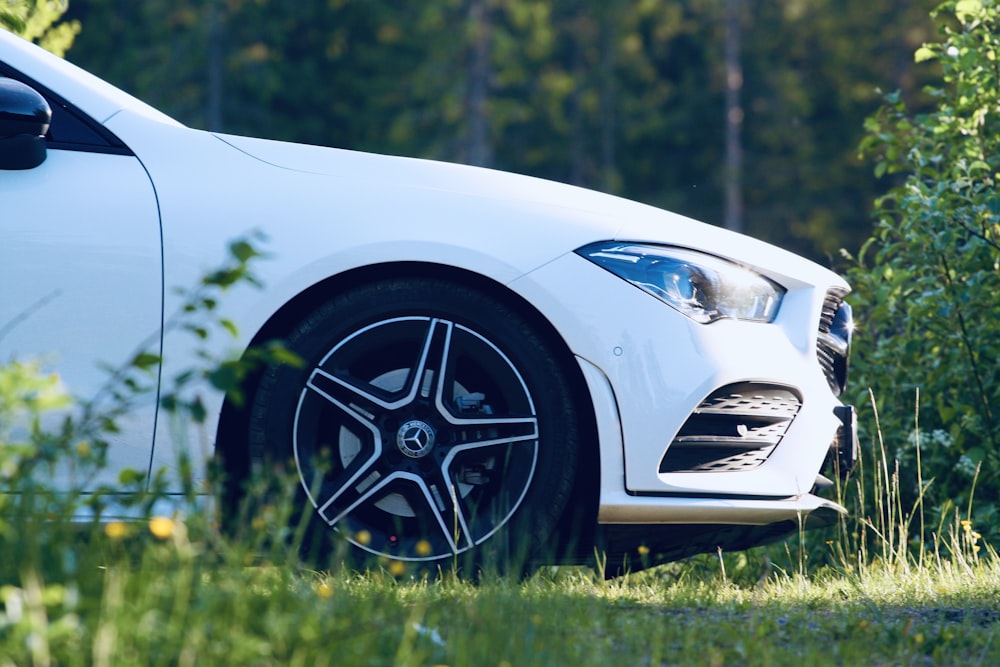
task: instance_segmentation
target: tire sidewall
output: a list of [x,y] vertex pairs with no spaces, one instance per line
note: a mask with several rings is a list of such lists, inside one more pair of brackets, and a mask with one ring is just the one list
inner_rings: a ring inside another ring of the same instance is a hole
[[[440,317],[464,326],[481,335],[502,351],[521,375],[529,391],[538,420],[539,444],[534,472],[527,491],[510,520],[461,560],[479,567],[486,563],[502,569],[555,558],[556,530],[572,489],[577,464],[578,430],[565,374],[555,356],[528,320],[506,304],[475,289],[437,279],[389,280],[360,287],[334,296],[293,328],[285,344],[305,361],[303,367],[276,366],[266,369],[252,402],[249,433],[252,468],[265,473],[274,469],[295,472],[292,433],[299,396],[312,370],[340,342],[363,327],[387,319],[409,316]],[[310,533],[335,533],[314,512]],[[310,503],[300,487],[296,502]]]

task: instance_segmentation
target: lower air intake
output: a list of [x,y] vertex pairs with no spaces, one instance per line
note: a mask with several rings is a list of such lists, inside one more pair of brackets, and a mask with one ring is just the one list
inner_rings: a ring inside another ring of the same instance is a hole
[[801,407],[801,398],[795,390],[778,385],[748,382],[729,385],[715,391],[696,408],[670,445],[660,463],[660,473],[695,472],[732,472],[752,469],[762,464],[779,444]]

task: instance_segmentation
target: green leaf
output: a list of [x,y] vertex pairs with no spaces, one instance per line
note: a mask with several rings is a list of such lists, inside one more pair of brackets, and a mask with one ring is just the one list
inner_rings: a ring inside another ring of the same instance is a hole
[[206,374],[213,387],[225,392],[235,388],[239,385],[241,374],[238,370],[236,363],[227,363],[222,365]]
[[193,324],[186,324],[183,328],[193,334],[198,338],[202,340],[206,340],[209,336],[209,332],[205,326]]
[[149,370],[159,365],[161,361],[161,357],[156,354],[148,352],[143,352],[136,355],[136,357],[131,361],[131,366],[143,370]]
[[25,30],[26,24],[23,18],[8,11],[0,11],[0,26],[4,26],[6,27],[16,34],[20,34]]
[[145,478],[145,475],[141,472],[137,470],[129,468],[127,468],[120,471],[118,478],[119,483],[125,486],[141,483]]
[[237,326],[231,320],[227,319],[220,319],[219,323],[222,327],[226,329],[229,334],[234,338],[238,338],[239,335]]
[[207,417],[207,411],[200,397],[196,397],[188,406],[192,420],[197,423],[204,423]]
[[251,244],[245,241],[235,241],[230,246],[230,253],[238,260],[242,263],[246,263],[251,259],[260,255]]
[[982,12],[983,8],[981,0],[959,0],[955,6],[955,15],[961,22],[966,22],[977,17]]
[[303,359],[294,352],[280,345],[274,347],[270,347],[268,350],[272,363],[290,366],[296,368],[304,367],[305,363]]
[[917,49],[914,56],[915,62],[920,63],[935,58],[937,54],[933,49],[925,45]]

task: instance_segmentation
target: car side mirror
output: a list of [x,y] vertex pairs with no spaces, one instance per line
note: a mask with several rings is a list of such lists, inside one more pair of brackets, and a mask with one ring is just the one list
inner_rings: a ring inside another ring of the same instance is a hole
[[46,157],[46,148],[45,135],[51,121],[51,109],[44,97],[28,85],[13,79],[0,77],[0,170],[21,170],[32,169],[43,163]]

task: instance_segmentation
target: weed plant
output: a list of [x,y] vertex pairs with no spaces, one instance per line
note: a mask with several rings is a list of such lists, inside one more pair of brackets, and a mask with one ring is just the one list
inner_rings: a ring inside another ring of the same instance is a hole
[[[897,460],[907,482],[921,470],[917,482],[886,491],[922,508],[921,516],[931,523],[951,522],[955,507],[994,537],[1000,530],[1000,420],[995,411],[1000,399],[1000,320],[997,316],[997,295],[1000,291],[1000,198],[997,193],[1000,139],[996,101],[1000,95],[1000,5],[994,0],[952,0],[941,4],[933,14],[940,26],[941,40],[919,47],[914,57],[940,73],[941,84],[926,89],[932,108],[913,110],[899,93],[887,94],[881,107],[865,123],[867,133],[860,150],[875,163],[876,176],[890,176],[889,191],[876,201],[874,234],[860,252],[849,275],[855,312],[862,313],[852,361],[853,386],[861,390],[848,399],[867,404],[866,387],[873,387],[880,399],[880,420],[886,433],[904,436],[887,458]],[[919,394],[921,429],[915,429],[912,407]],[[892,469],[881,472],[882,482],[891,482]],[[978,503],[969,503],[974,488],[980,488]],[[887,548],[898,549],[901,544],[895,535]]]

